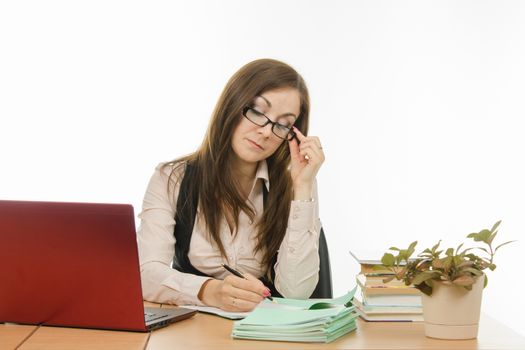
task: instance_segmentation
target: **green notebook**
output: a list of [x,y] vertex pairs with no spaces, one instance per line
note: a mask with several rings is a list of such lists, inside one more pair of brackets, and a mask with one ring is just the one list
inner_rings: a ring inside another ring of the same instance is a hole
[[347,294],[335,299],[315,299],[303,300],[280,298],[274,298],[274,303],[267,300],[262,302],[245,319],[234,322],[232,333],[233,338],[260,340],[269,340],[303,342],[330,342],[351,331],[356,329],[356,319],[357,315],[351,301],[355,292],[355,288]]

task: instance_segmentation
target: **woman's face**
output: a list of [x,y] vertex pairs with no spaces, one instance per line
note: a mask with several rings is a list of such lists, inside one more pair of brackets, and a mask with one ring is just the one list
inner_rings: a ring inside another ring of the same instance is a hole
[[[269,123],[263,127],[256,124],[243,116],[241,120],[234,131],[232,139],[232,146],[237,160],[246,163],[256,163],[269,157],[273,154],[282,143],[287,141],[280,138],[272,132],[272,124]],[[253,108],[254,112],[259,116],[259,120],[267,121],[259,114],[263,114],[273,122],[276,122],[284,126],[291,127],[299,115],[300,111],[300,96],[298,90],[291,88],[278,88],[278,89],[267,91],[256,97],[249,106]],[[277,130],[277,125],[274,130]]]

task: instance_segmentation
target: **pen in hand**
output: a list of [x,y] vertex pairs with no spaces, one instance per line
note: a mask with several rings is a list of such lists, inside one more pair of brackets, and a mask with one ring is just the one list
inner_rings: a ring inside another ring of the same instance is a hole
[[[225,264],[222,264],[222,267],[231,273],[236,276],[247,280],[247,278],[240,272]],[[273,301],[273,298],[270,296],[269,296],[264,297],[270,300]]]

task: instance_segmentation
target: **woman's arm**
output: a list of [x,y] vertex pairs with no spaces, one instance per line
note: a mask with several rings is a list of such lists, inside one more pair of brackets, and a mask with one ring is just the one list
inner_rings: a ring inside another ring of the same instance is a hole
[[316,176],[325,159],[323,150],[319,138],[314,136],[307,137],[294,127],[294,131],[297,138],[289,141],[291,160],[291,175],[293,183],[293,195],[287,229],[278,254],[277,262],[274,268],[276,273],[275,282],[276,288],[283,296],[293,298],[309,298],[318,283],[320,264],[318,250],[321,225],[319,217]]
[[[172,188],[175,193],[168,194],[168,180],[171,167],[162,168],[159,164],[150,180],[144,198],[142,211],[139,215],[141,223],[137,233],[139,250],[140,266],[143,294],[144,299],[152,302],[167,303],[182,305],[187,304],[204,305],[197,297],[203,283],[210,278],[179,272],[171,267],[175,249],[175,239],[174,235],[176,203],[179,189],[178,184]],[[180,167],[182,172],[184,167]]]
[[275,271],[275,287],[284,297],[302,299],[309,298],[313,292],[318,282],[320,261],[318,251],[321,223],[319,217],[317,187],[314,182],[313,190],[312,201],[292,201],[290,211],[287,229],[279,250],[277,261],[274,267]]

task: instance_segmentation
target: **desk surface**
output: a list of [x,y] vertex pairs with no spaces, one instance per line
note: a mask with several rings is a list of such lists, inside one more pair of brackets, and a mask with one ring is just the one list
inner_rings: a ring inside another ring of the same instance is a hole
[[0,324],[0,349],[15,349],[18,345],[21,350],[36,349],[94,349],[98,350],[135,349],[159,350],[176,348],[185,349],[330,349],[498,349],[525,349],[525,338],[484,314],[481,318],[478,339],[458,341],[453,341],[432,339],[425,336],[423,323],[395,323],[389,322],[371,323],[358,320],[358,329],[329,344],[276,342],[241,340],[231,339],[232,321],[208,314],[198,314],[193,317],[149,333],[110,331],[53,327],[41,327]]
[[15,349],[18,345],[23,343],[37,328],[36,326],[20,325],[4,324],[0,324],[0,349]]

